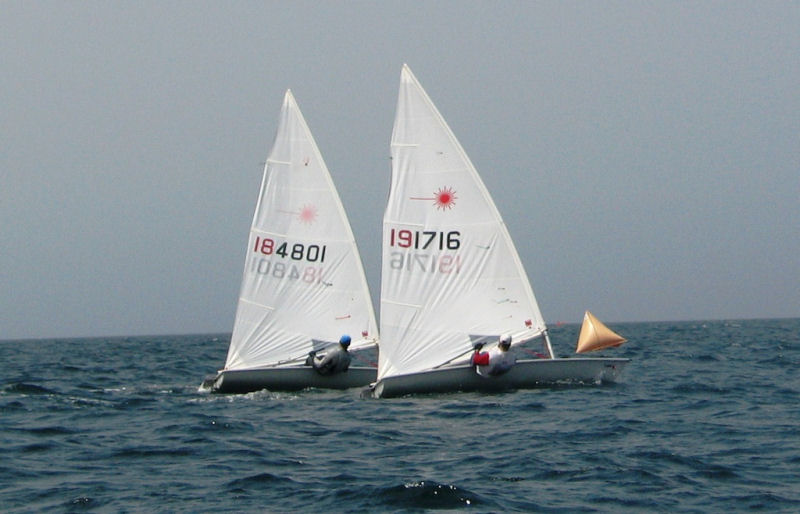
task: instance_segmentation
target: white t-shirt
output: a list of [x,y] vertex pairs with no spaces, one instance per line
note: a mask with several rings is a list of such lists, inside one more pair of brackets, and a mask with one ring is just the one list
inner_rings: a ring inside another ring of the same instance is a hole
[[488,351],[489,357],[489,364],[484,366],[478,366],[477,369],[478,374],[485,377],[501,375],[506,372],[515,364],[516,360],[515,356],[509,351],[503,351],[496,345],[495,347]]

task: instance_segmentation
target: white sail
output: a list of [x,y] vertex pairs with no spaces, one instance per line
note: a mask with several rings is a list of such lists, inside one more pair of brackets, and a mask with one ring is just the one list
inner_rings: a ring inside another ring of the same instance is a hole
[[231,341],[225,365],[226,371],[302,363],[309,351],[337,342],[343,333],[352,337],[351,351],[373,345],[377,336],[376,322],[361,261],[347,217],[328,170],[291,92],[286,91],[275,140],[265,166],[260,192],[249,236],[242,282]]
[[[381,339],[378,379],[433,369],[443,365],[466,360],[474,342],[478,340],[494,341],[503,333],[511,334],[515,345],[547,333],[545,324],[517,252],[498,211],[472,163],[436,108],[408,67],[403,65],[396,115],[391,142],[392,178],[388,204],[384,216],[380,323]],[[545,350],[553,357],[548,340]]]

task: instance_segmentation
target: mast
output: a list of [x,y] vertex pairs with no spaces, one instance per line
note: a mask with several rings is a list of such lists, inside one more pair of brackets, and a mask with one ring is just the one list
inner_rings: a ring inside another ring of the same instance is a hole
[[549,332],[546,328],[543,333],[544,343],[547,355],[547,358],[552,359],[554,358],[554,354],[552,348],[551,342],[549,336]]

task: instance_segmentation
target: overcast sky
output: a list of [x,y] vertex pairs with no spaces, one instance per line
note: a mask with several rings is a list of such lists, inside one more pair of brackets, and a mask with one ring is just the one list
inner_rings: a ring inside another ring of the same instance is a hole
[[389,144],[402,62],[407,62],[462,143],[496,201],[520,253],[547,322],[579,322],[587,307],[606,322],[800,316],[800,2],[179,2],[53,2],[3,1],[0,5],[0,339],[81,336],[230,332],[233,321],[248,233],[264,161],[273,140],[283,93],[291,87],[325,158],[350,216],[376,304],[379,296],[381,223],[390,177]]

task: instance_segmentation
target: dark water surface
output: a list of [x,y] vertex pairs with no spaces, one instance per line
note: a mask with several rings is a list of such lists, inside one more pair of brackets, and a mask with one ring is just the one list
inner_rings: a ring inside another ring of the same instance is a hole
[[[358,391],[261,392],[237,397],[197,392],[201,380],[224,363],[228,335],[51,340],[0,343],[0,512],[76,511],[120,512],[285,511],[423,511],[427,510],[577,512],[708,512],[741,511],[800,512],[800,320],[787,320],[619,324],[611,326],[630,340],[627,344],[604,355],[633,358],[620,384],[609,386],[571,386],[496,394],[453,394],[382,400],[361,399]],[[570,354],[578,326],[551,327],[556,353]]]

